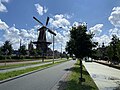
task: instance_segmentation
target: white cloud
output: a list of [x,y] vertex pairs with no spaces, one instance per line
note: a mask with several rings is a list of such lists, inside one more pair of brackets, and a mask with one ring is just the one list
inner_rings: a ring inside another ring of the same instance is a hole
[[95,42],[99,42],[98,43],[101,47],[103,42],[104,43],[106,47],[110,42],[111,40],[109,36],[104,34],[104,35],[97,37],[93,37],[93,39],[91,39]]
[[9,40],[12,44],[14,49],[18,49],[19,48],[20,38],[22,40],[22,44],[25,44],[27,46],[30,41],[33,40],[31,41],[36,41],[38,36],[37,37],[37,33],[35,29],[26,30],[24,29],[18,29],[14,26],[9,28],[5,30],[4,31],[4,36],[3,34],[4,39],[3,42],[7,40]]
[[[50,26],[54,29],[55,28],[54,32],[58,35],[55,36],[55,44],[56,48],[54,48],[60,50],[60,46],[62,43],[63,48],[65,48],[66,43],[69,39],[70,34],[69,36],[70,32],[69,34],[70,27],[70,23],[68,19],[70,18],[70,15],[64,14],[65,15],[61,14],[58,14],[54,16],[52,17],[54,18],[50,18]],[[49,39],[49,40],[53,40],[51,39],[53,38]],[[61,27],[63,28],[58,28]]]
[[1,30],[5,30],[6,29],[10,27],[4,22],[0,19],[0,28]]
[[10,1],[8,0],[0,0],[0,12],[8,12],[7,8],[6,7],[2,2],[4,2],[8,3]]
[[45,12],[46,14],[48,10],[47,8],[42,6],[39,4],[35,4],[35,6],[37,10],[38,13],[40,13],[38,14],[42,16]]
[[4,42],[2,41],[0,41],[0,48],[2,46]]
[[7,8],[0,2],[0,12],[7,12]]
[[[63,28],[67,26],[70,26],[70,22],[63,16],[65,15],[60,14],[59,15],[55,15],[54,17],[50,19],[50,22],[51,26],[58,28],[59,27],[63,27]],[[53,18],[54,18],[54,19],[53,20]]]
[[101,34],[102,30],[101,28],[103,27],[103,24],[96,24],[96,25],[90,28],[89,29],[91,33],[95,34],[95,36],[99,36]]
[[112,12],[108,19],[111,23],[112,24],[116,27],[120,27],[120,7],[114,7],[112,10]]
[[4,35],[5,41],[8,40],[12,42],[12,44],[18,43],[20,38],[19,33],[20,35],[20,31],[14,27],[12,27],[6,30],[5,31]]
[[109,32],[110,37],[112,38],[112,35],[116,35],[119,39],[120,37],[120,29],[116,28],[112,29],[110,29]]
[[[64,37],[62,34],[55,31],[56,35],[54,38],[55,38],[54,41],[55,39],[54,43],[55,41],[55,48],[54,46],[55,50],[61,51],[61,45],[62,43],[62,47],[64,50],[66,43],[67,39],[65,35]],[[53,43],[53,37],[50,33],[49,36],[47,33],[48,38],[47,36],[47,40]],[[52,43],[49,47],[52,49],[53,48],[53,44]]]

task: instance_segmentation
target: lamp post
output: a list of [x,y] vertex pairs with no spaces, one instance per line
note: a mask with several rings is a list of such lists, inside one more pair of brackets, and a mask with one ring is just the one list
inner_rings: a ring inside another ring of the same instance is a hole
[[[55,40],[54,39],[55,39],[53,34],[53,62],[54,64],[54,46]],[[53,30],[56,30],[61,28],[63,27],[59,27],[55,29]]]
[[19,51],[19,59],[21,55],[21,44],[22,40],[20,38],[20,42]]
[[53,65],[54,63],[54,34],[53,36]]
[[62,58],[62,42],[61,44],[61,60]]

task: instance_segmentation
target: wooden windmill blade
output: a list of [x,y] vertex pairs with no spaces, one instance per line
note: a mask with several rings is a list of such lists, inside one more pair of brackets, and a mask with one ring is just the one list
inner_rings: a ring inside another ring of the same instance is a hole
[[56,36],[56,33],[51,30],[48,28],[47,27],[48,32],[49,32],[55,36]]
[[38,22],[43,26],[44,26],[42,22],[40,22],[37,18],[33,16],[33,20],[34,19]]
[[46,24],[47,27],[49,21],[49,17],[47,17]]

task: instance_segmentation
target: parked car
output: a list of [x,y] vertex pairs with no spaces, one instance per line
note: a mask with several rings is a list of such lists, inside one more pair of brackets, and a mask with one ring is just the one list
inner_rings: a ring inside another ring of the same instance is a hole
[[76,57],[73,57],[73,60],[76,60]]
[[89,57],[85,57],[85,62],[92,62],[92,58]]

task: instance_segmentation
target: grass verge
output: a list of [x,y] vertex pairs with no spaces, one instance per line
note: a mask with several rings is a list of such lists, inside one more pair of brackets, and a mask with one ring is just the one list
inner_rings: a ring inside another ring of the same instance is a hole
[[[42,62],[40,59],[39,62],[31,62],[18,64],[14,64],[8,65],[0,66],[0,69],[8,69],[21,67],[31,65],[43,63]],[[43,62],[52,62],[52,60],[47,59]]]
[[69,60],[63,60],[61,61],[53,63],[55,64],[52,63],[48,64],[35,67],[31,68],[29,68],[21,70],[13,71],[4,73],[0,73],[0,80],[4,80],[10,78],[23,74],[36,70],[38,70],[50,67],[67,61]]
[[71,74],[68,78],[67,85],[67,89],[65,90],[98,90],[98,89],[92,78],[91,78],[89,74],[86,70],[84,66],[83,67],[83,78],[85,78],[85,82],[82,83],[82,86],[79,82],[80,73],[80,69],[79,62],[77,62],[74,67],[70,69],[71,73]]

